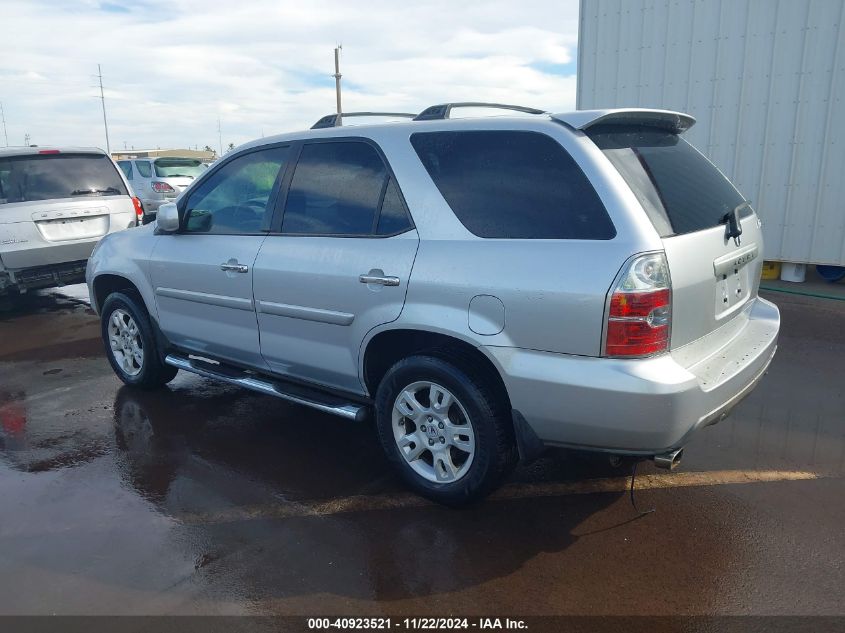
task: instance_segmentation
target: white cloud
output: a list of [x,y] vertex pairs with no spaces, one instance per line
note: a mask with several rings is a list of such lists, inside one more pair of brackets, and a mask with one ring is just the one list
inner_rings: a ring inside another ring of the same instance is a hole
[[26,132],[36,144],[105,145],[95,76],[97,63],[102,63],[112,147],[137,147],[217,145],[217,118],[221,120],[224,144],[308,126],[334,108],[332,47],[343,42],[344,110],[418,110],[437,102],[463,100],[509,102],[560,110],[574,108],[575,84],[573,64],[577,34],[577,0],[545,2],[427,0],[407,4],[381,0],[372,2],[248,0],[236,3],[207,0],[119,0],[60,3],[47,0],[3,0],[4,52],[0,60],[0,100],[4,104],[10,143],[20,145]]

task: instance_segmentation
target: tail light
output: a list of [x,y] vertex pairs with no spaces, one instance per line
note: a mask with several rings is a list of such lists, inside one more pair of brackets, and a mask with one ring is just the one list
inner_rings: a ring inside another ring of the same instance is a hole
[[153,190],[158,193],[172,193],[176,190],[166,182],[157,181],[153,181],[151,184]]
[[143,219],[143,215],[144,215],[142,206],[139,198],[135,197],[132,197],[132,200],[138,222],[142,223]]
[[637,257],[628,266],[611,296],[609,308],[605,349],[606,357],[638,357],[649,356],[668,351],[671,326],[671,286],[667,261],[663,253],[654,253]]

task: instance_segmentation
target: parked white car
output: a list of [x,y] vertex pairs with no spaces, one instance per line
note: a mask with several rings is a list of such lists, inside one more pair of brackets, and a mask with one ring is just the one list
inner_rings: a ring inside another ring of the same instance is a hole
[[136,226],[141,205],[132,196],[127,182],[108,155],[96,148],[66,148],[21,147],[0,149],[0,296],[20,293],[28,290],[84,282],[87,260],[97,242],[106,234]]
[[131,185],[135,193],[140,199],[143,211],[142,223],[147,224],[155,219],[159,207],[163,202],[173,201],[197,177],[206,171],[207,166],[198,159],[181,157],[161,157],[159,158],[143,158],[119,160],[118,165]]

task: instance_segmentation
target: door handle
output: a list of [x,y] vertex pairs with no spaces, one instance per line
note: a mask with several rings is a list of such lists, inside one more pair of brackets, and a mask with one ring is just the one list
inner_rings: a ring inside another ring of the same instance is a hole
[[234,262],[230,260],[231,261],[220,264],[220,269],[227,272],[246,273],[248,272],[249,268],[247,265]]
[[369,284],[374,284],[386,286],[399,286],[400,282],[399,278],[395,276],[390,276],[367,274],[360,274],[359,279],[360,283]]

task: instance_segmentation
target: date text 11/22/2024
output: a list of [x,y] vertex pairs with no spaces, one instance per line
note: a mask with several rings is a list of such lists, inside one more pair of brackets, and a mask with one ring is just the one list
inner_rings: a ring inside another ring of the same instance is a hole
[[309,630],[395,630],[399,629],[414,630],[522,630],[527,628],[525,621],[520,619],[487,617],[469,619],[465,618],[446,618],[428,617],[395,619],[380,617],[367,618],[362,616],[352,618],[309,618],[307,625]]

